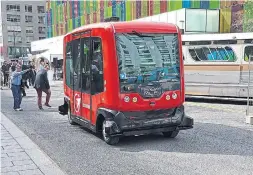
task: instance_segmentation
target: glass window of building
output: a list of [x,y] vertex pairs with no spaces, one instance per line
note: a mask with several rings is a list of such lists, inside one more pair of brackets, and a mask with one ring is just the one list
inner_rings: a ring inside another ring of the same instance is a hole
[[18,25],[10,25],[12,26],[7,26],[8,33],[9,32],[14,32],[12,31],[17,32],[21,32],[21,27]]
[[32,12],[32,5],[25,5],[25,12]]
[[32,36],[26,36],[26,41],[27,43],[31,43],[34,39],[34,37]]
[[40,40],[46,39],[46,37],[39,37],[39,41]]
[[26,15],[25,17],[26,23],[33,22],[33,16],[30,16]]
[[12,42],[15,43],[13,42],[17,43],[21,43],[22,41],[22,40],[21,36],[9,35],[8,36],[8,42]]
[[38,27],[39,34],[45,34],[46,30],[46,28],[44,27]]
[[31,26],[26,26],[26,33],[33,33],[33,27]]
[[20,15],[7,14],[7,21],[12,22],[20,22]]
[[45,13],[45,9],[44,6],[37,6],[37,12],[40,13]]
[[17,5],[13,4],[11,5],[6,5],[6,11],[13,11],[20,12],[20,5]]
[[185,12],[186,13],[185,17],[185,32],[209,32],[214,33],[219,32],[219,10],[200,9],[186,9]]
[[45,16],[38,16],[38,23],[43,24],[45,24]]

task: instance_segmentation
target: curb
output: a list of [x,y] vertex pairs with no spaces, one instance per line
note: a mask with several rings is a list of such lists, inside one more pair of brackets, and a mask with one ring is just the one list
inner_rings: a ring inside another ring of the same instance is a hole
[[43,174],[48,175],[68,175],[62,170],[61,170],[57,164],[42,150],[23,132],[9,119],[2,113],[1,114],[1,123],[12,136],[24,150],[32,160],[38,167],[42,172]]

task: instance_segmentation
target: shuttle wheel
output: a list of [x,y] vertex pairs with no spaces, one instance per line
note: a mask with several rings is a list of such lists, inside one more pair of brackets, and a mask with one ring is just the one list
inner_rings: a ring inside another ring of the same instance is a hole
[[163,136],[169,138],[174,138],[178,135],[179,131],[169,131],[167,132],[163,132]]
[[114,145],[118,143],[119,141],[119,137],[113,137],[109,135],[105,132],[105,120],[104,120],[103,124],[102,128],[103,126],[102,134],[103,138],[106,143],[110,145]]
[[74,122],[73,119],[72,115],[71,114],[71,110],[69,106],[68,111],[68,120],[71,125],[76,125],[78,124]]

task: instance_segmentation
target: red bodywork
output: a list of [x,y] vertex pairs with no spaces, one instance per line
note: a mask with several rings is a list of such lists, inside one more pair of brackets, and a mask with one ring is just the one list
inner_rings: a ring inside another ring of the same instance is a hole
[[[104,87],[105,91],[101,93],[92,96],[91,100],[89,94],[79,92],[75,91],[75,92],[67,86],[65,80],[66,76],[64,72],[64,91],[66,97],[70,100],[71,112],[74,116],[79,116],[86,120],[90,121],[92,125],[96,125],[97,113],[97,108],[105,108],[118,111],[146,111],[150,110],[174,108],[183,105],[185,98],[184,75],[184,71],[182,53],[181,35],[178,27],[172,24],[165,23],[145,22],[115,22],[111,23],[105,23],[93,24],[78,28],[64,37],[64,71],[66,70],[66,43],[78,38],[72,34],[84,32],[91,29],[91,37],[100,37],[102,41],[103,67],[104,71]],[[179,91],[169,91],[164,93],[160,98],[148,99],[143,99],[138,93],[126,94],[121,94],[119,86],[120,87],[117,56],[115,38],[114,33],[124,33],[133,31],[134,30],[141,33],[174,33],[178,34],[179,47],[180,71],[181,86]],[[166,100],[166,95],[175,93],[179,96],[175,99]],[[129,102],[125,102],[123,98],[127,95],[131,98]],[[84,34],[80,37],[89,37],[90,34]],[[137,102],[132,101],[132,97],[137,97]],[[155,106],[150,106],[150,102],[155,102]],[[81,103],[77,104],[78,98],[80,98]],[[89,104],[92,100],[92,105]]]

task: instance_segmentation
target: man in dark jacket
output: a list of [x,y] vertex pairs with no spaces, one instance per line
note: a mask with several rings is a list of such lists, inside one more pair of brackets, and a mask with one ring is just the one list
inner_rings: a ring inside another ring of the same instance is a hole
[[45,92],[46,94],[46,101],[45,106],[50,107],[52,107],[49,104],[51,93],[49,82],[47,75],[47,71],[49,70],[49,66],[47,65],[46,64],[44,69],[41,68],[38,72],[37,72],[35,80],[34,87],[36,89],[38,97],[38,105],[39,109],[43,110],[42,105],[42,92]]
[[9,71],[10,65],[5,62],[4,63],[1,68],[4,76],[4,86],[7,86],[9,82]]
[[[27,83],[27,81],[29,77],[29,76],[31,69],[30,70],[30,71],[26,72],[22,77],[21,87],[21,91],[23,95],[24,98],[26,96],[25,87],[29,89],[29,87]],[[28,67],[30,66],[24,65],[22,65],[22,71],[30,68]]]

